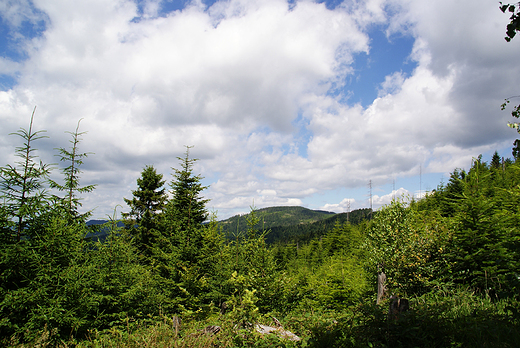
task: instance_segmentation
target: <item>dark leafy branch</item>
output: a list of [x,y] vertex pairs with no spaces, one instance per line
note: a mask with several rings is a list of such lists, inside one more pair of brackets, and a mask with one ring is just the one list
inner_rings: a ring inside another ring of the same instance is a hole
[[517,31],[520,31],[520,14],[519,10],[520,6],[520,2],[516,4],[504,4],[500,1],[500,10],[504,13],[508,12],[511,13],[510,20],[506,27],[506,34],[505,41],[510,42],[515,36]]

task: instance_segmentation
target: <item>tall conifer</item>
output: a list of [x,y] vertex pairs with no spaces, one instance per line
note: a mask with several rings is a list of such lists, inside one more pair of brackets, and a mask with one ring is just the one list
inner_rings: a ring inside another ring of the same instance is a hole
[[0,168],[0,197],[5,203],[10,216],[14,218],[16,222],[16,240],[20,241],[23,231],[29,222],[41,213],[41,206],[45,203],[46,195],[44,184],[47,180],[51,170],[50,166],[41,161],[37,161],[38,156],[34,155],[36,150],[32,142],[47,137],[42,134],[46,131],[33,131],[33,122],[36,106],[32,114],[30,124],[28,130],[22,128],[11,135],[16,135],[22,138],[24,142],[22,146],[18,146],[15,151],[16,155],[20,159],[14,166],[9,164],[5,167]]
[[65,193],[65,196],[60,200],[64,205],[68,215],[73,218],[78,218],[82,221],[85,221],[90,216],[90,212],[83,214],[78,213],[78,208],[82,205],[80,201],[81,199],[76,195],[79,193],[87,193],[93,191],[96,185],[80,186],[80,178],[79,176],[81,172],[80,167],[83,163],[83,159],[87,157],[89,153],[80,153],[78,150],[78,146],[81,140],[81,136],[87,132],[79,132],[80,119],[74,132],[68,132],[73,138],[69,141],[71,145],[70,149],[58,148],[60,160],[69,164],[61,170],[64,176],[63,185],[50,179],[50,187]]
[[186,146],[185,157],[178,157],[181,164],[181,169],[171,168],[174,170],[173,179],[170,184],[173,197],[170,202],[173,215],[175,220],[179,222],[182,230],[199,227],[208,217],[208,212],[205,206],[209,200],[201,198],[200,193],[208,187],[201,184],[201,180],[203,179],[202,175],[193,175],[193,165],[199,159],[191,159],[189,156],[189,151],[192,146]]
[[167,198],[165,189],[163,186],[165,182],[162,174],[156,172],[156,169],[152,166],[146,166],[141,173],[141,177],[137,179],[137,190],[132,191],[133,199],[124,199],[127,204],[132,210],[128,213],[122,213],[123,217],[127,220],[127,224],[137,236],[140,249],[148,254],[151,253],[149,249],[155,241],[155,238],[159,215],[161,214],[165,206]]

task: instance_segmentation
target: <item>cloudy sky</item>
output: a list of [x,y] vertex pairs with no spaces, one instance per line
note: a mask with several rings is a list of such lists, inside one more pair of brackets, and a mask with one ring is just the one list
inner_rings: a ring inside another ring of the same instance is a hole
[[81,118],[80,131],[85,131],[79,151],[94,153],[84,162],[82,184],[98,184],[96,191],[84,197],[84,209],[94,209],[94,217],[99,218],[127,209],[122,197],[129,198],[144,165],[153,165],[170,181],[173,167],[179,168],[178,157],[190,144],[192,157],[199,159],[194,169],[210,187],[204,193],[210,210],[217,212],[220,219],[249,210],[250,206],[296,205],[338,212],[369,206],[369,195],[372,191],[374,209],[403,193],[417,196],[447,180],[455,168],[469,168],[472,158],[481,154],[488,162],[494,150],[509,158],[516,132],[506,127],[511,113],[499,110],[504,98],[518,94],[520,42],[503,40],[508,17],[498,9],[498,0],[447,0],[332,0],[327,2],[272,0],[155,0],[143,1],[121,0],[5,0],[0,3],[0,165],[15,163],[14,150],[21,140],[9,133],[28,127],[33,107],[37,107],[33,127],[46,130],[49,137],[36,143],[41,158],[48,163],[57,162],[55,147],[67,147],[70,135]]

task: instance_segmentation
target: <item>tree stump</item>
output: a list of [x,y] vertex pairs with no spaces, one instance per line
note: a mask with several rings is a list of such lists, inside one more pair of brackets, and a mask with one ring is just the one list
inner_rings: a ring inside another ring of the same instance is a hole
[[388,315],[389,319],[397,320],[400,317],[401,313],[405,312],[409,310],[409,301],[406,299],[402,299],[396,296],[393,296],[390,298],[389,311]]

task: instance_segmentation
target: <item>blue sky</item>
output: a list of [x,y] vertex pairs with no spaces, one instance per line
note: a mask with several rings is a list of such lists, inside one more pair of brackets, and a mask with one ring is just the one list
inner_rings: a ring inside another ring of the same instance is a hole
[[98,184],[96,191],[84,198],[84,209],[94,209],[94,217],[102,218],[127,209],[122,197],[129,198],[144,165],[154,165],[169,181],[186,144],[194,146],[190,154],[198,160],[195,169],[210,187],[204,194],[211,200],[208,206],[222,218],[248,211],[253,204],[257,207],[296,205],[339,212],[368,207],[371,181],[373,207],[377,209],[398,195],[418,196],[437,187],[456,168],[468,168],[479,153],[488,162],[495,150],[509,158],[516,132],[508,128],[509,112],[499,110],[504,98],[518,94],[520,44],[503,40],[507,18],[498,8],[498,2],[402,0],[332,1],[238,0],[216,1],[144,1],[62,0],[46,1],[10,0],[0,5],[0,166],[13,162],[18,139],[8,134],[28,125],[31,111],[37,105],[35,128],[45,129],[50,137],[38,143],[39,154],[45,162],[56,162],[54,148],[68,145],[67,131],[74,130],[79,119],[84,132],[81,150],[94,153],[84,162],[83,184]]

